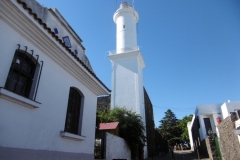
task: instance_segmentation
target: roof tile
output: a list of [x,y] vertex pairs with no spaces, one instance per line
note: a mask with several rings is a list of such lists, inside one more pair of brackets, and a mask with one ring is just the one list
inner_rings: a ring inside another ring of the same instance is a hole
[[99,128],[99,130],[103,130],[116,129],[119,123],[120,122],[112,122],[108,123],[100,123]]

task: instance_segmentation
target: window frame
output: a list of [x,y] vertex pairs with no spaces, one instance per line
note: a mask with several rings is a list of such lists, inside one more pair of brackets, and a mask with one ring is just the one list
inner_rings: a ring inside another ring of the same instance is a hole
[[[69,133],[75,135],[81,135],[82,129],[82,118],[83,112],[84,96],[80,90],[78,88],[74,87],[70,87],[68,99],[68,103],[66,113],[65,124],[64,129],[64,133]],[[69,123],[68,119],[69,114],[70,114],[71,114],[75,117],[70,117],[71,119]],[[76,102],[78,105],[78,106],[71,105],[75,103],[76,100],[81,102]],[[78,110],[78,113],[73,113],[74,110]],[[66,127],[69,125],[70,122],[70,124],[70,128]],[[76,126],[71,126],[74,124],[71,124],[72,123],[76,124],[74,125]],[[74,97],[70,97],[74,95],[71,94],[75,94]],[[79,96],[79,98],[77,97],[75,96]],[[71,110],[72,112],[69,111]],[[76,128],[77,125],[77,130]],[[74,106],[75,108],[73,108]],[[76,108],[77,106],[78,108]],[[74,122],[72,122],[73,120]],[[75,128],[72,128],[73,127]]]
[[[4,87],[4,89],[8,91],[28,99],[33,100],[34,96],[36,93],[36,86],[38,78],[40,67],[40,65],[38,61],[33,55],[33,50],[31,54],[27,52],[27,46],[25,51],[23,50],[17,49],[14,54],[9,71],[6,80]],[[17,87],[21,86],[19,81],[20,77],[21,77],[25,78],[22,86],[24,86],[20,94],[17,90],[16,91]],[[27,71],[25,70],[24,69],[24,64],[27,65]],[[14,79],[14,75],[16,76]],[[15,85],[14,83],[13,81],[15,81]],[[12,83],[13,85],[10,84]]]

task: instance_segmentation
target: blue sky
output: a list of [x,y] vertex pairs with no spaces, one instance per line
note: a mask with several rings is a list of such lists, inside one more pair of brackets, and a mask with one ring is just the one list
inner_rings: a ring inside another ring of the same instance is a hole
[[[156,127],[159,126],[159,122],[164,116],[167,109],[171,109],[176,115],[180,119],[186,115],[193,114],[197,105],[226,102],[227,100],[236,101],[240,100],[240,0],[138,0],[134,0],[134,7],[139,14],[139,22],[137,26],[138,37],[138,41],[146,66],[143,71],[143,78],[144,84],[153,105],[155,123]],[[111,64],[107,56],[109,50],[116,50],[116,38],[115,25],[112,18],[115,11],[124,0],[73,0],[68,1],[50,0],[36,0],[41,4],[49,8],[57,8],[64,17],[83,41],[83,44],[86,49],[86,53],[96,74],[107,87],[111,90]],[[126,1],[132,4],[132,0],[125,0]]]

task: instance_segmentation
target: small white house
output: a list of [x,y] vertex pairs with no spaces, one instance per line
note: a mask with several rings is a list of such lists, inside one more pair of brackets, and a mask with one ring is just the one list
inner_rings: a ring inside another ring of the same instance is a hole
[[94,159],[95,124],[96,120],[96,116],[97,96],[111,93],[109,89],[100,81],[94,73],[88,60],[85,54],[85,48],[81,45],[82,40],[80,38],[56,9],[49,9],[42,6],[35,0],[0,0],[0,46],[1,50],[0,55],[0,139],[0,159],[52,159],[76,159],[81,160]]
[[198,105],[195,112],[195,116],[199,117],[198,118],[200,127],[199,128],[200,140],[202,140],[208,137],[208,132],[210,129],[213,133],[217,133],[216,127],[217,125],[217,117],[220,116],[221,116],[221,105],[223,104],[211,104],[207,105]]
[[240,144],[240,138],[239,136],[240,132],[239,128],[240,124],[240,120],[236,120],[240,118],[239,109],[240,111],[240,102],[232,102],[228,101],[228,102],[216,104],[198,105],[196,108],[195,114],[193,117],[192,121],[187,124],[189,135],[191,147],[193,149],[198,153],[199,158],[219,158],[221,155],[219,150],[217,150],[217,146],[221,148],[222,156],[227,157],[227,159],[232,159],[230,154],[226,151],[226,148],[233,150]]
[[210,130],[218,135],[217,125],[224,119],[229,116],[231,112],[236,112],[234,111],[240,110],[240,102],[224,102],[226,103],[212,104],[202,105],[198,105],[196,108],[195,114],[192,120],[191,124],[188,124],[189,127],[192,127],[193,122],[196,116],[198,118],[199,124],[199,128],[200,140],[206,139],[208,136],[208,131]]

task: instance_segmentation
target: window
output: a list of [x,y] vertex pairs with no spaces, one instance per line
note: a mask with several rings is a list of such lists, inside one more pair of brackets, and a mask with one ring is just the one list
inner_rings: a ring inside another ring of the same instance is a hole
[[230,112],[230,117],[232,122],[236,121],[237,119],[237,113],[235,112]]
[[66,115],[65,126],[64,132],[68,132],[73,134],[77,134],[80,135],[81,133],[81,119],[82,115],[81,115],[83,106],[82,108],[81,106],[82,106],[83,97],[80,91],[75,88],[71,87],[70,89],[68,103],[67,111]]
[[36,80],[35,76],[37,77],[37,74],[35,75],[35,71],[37,67],[38,66],[39,66],[37,61],[34,57],[32,52],[32,54],[30,54],[25,51],[17,49],[14,56],[8,75],[5,85],[5,89],[30,99],[33,99],[34,92],[34,88]]

